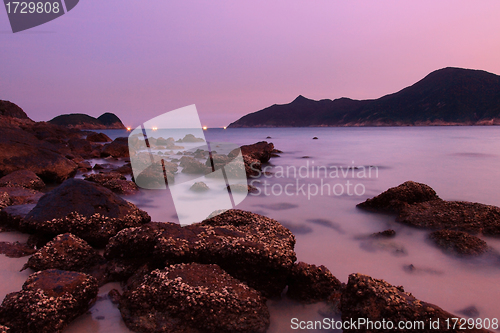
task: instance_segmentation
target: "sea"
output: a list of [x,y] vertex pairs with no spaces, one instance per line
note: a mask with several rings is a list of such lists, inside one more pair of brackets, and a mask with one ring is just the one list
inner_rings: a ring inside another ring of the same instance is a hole
[[[462,316],[493,320],[500,319],[500,239],[480,236],[493,248],[488,254],[468,259],[460,258],[443,252],[427,239],[429,231],[403,225],[395,221],[395,216],[361,211],[355,205],[409,180],[424,183],[432,187],[442,199],[477,202],[500,207],[500,127],[436,126],[430,127],[287,128],[209,129],[203,132],[208,142],[225,142],[242,145],[263,141],[272,142],[281,153],[264,166],[264,173],[257,178],[248,180],[258,191],[249,195],[236,207],[275,219],[291,230],[296,236],[295,250],[299,261],[325,266],[342,282],[346,282],[351,273],[362,273],[404,288],[420,300],[435,304],[452,313]],[[284,298],[267,300],[271,315],[270,333],[295,332],[292,322],[321,320],[325,318],[340,318],[327,304],[303,305]],[[121,319],[119,311],[105,295],[111,288],[120,288],[117,282],[101,287],[99,299],[89,312],[74,321],[64,332],[129,332]],[[177,215],[170,197],[161,190],[142,190],[137,194],[126,198],[151,215],[153,221],[177,222]],[[31,271],[18,272],[28,258],[11,259],[0,254],[0,297],[19,289]],[[396,231],[395,238],[375,240],[367,236],[390,228]],[[0,233],[0,241],[26,240],[26,236],[16,233]],[[129,135],[125,130],[103,131],[112,138]],[[322,332],[326,330],[306,330],[302,332]]]

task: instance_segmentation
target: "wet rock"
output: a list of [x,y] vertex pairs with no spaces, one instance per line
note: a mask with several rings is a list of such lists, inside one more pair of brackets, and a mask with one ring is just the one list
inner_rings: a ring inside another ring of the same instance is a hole
[[0,192],[0,209],[2,209],[8,206],[12,205],[12,201],[9,194],[6,192]]
[[226,187],[232,191],[232,192],[241,193],[256,193],[259,191],[258,190],[255,186],[251,185],[243,184],[231,184],[233,185],[229,185]]
[[85,175],[84,178],[87,181],[97,183],[102,185],[108,181],[117,179],[126,180],[126,177],[119,173],[113,172],[104,172],[102,173]]
[[29,259],[23,269],[30,268],[36,271],[51,269],[57,269],[69,271],[74,271],[90,273],[92,271],[92,267],[99,263],[103,259],[101,255],[91,247],[84,240],[69,233],[65,233],[57,236],[34,254]]
[[128,195],[133,194],[138,192],[138,186],[134,182],[126,180],[125,176],[119,173],[111,171],[103,173],[86,175],[84,177],[85,180],[97,183],[107,188],[116,193]]
[[116,158],[129,157],[128,137],[119,137],[114,140],[114,141],[110,143],[105,145],[101,153],[101,157],[104,157],[111,156]]
[[195,157],[187,156],[183,156],[180,160],[180,165],[183,169],[182,170],[183,173],[192,174],[206,174],[213,171],[212,170],[212,169],[208,167],[194,158]]
[[262,165],[262,164],[259,160],[243,154],[243,158],[245,166],[245,170],[248,178],[252,177],[253,178],[257,177],[261,175]]
[[100,247],[105,245],[110,237],[114,236],[121,229],[138,226],[150,221],[149,215],[102,186],[83,180],[71,179],[66,181],[58,187],[43,196],[35,207],[26,217],[22,227],[32,232],[55,236],[59,234],[68,232],[84,239],[92,245]]
[[87,141],[94,142],[110,142],[112,141],[106,134],[102,133],[91,133],[93,134],[89,134],[86,138]]
[[24,284],[21,291],[8,294],[3,301],[0,307],[0,323],[10,327],[13,332],[33,333],[46,332],[61,332],[73,319],[86,312],[92,301],[97,297],[98,289],[96,280],[92,277],[82,273],[54,270],[45,270],[30,275]]
[[299,262],[294,265],[289,276],[287,296],[292,299],[306,303],[312,303],[326,301],[330,298],[333,293],[338,293],[342,286],[340,281],[324,266],[316,266],[311,264],[307,264],[303,262]]
[[445,251],[455,254],[462,255],[479,255],[485,253],[488,249],[487,243],[481,239],[477,237],[473,236],[461,231],[447,230],[438,230],[440,231],[435,231],[430,234],[429,237],[436,245]]
[[25,244],[17,242],[12,243],[8,242],[0,242],[0,254],[4,254],[8,257],[14,258],[18,258],[30,255],[36,252],[36,250],[32,247],[27,244]]
[[3,208],[0,212],[0,225],[17,230],[22,228],[20,226],[24,223],[24,219],[29,212],[37,205],[35,204],[28,204],[24,205],[14,205],[7,207]]
[[[261,163],[265,163],[269,161],[273,152],[274,148],[273,143],[269,143],[265,141],[262,141],[254,144],[241,146],[241,152],[243,156],[247,156],[253,159],[259,160]],[[238,155],[240,149],[235,149],[227,155],[230,157],[234,157]]]
[[357,205],[357,207],[367,210],[394,213],[398,213],[402,208],[412,204],[431,201],[440,200],[435,191],[430,187],[424,184],[418,183],[412,181],[408,181],[398,186],[391,188],[375,197]]
[[143,282],[138,288],[125,292],[121,298],[119,307],[127,327],[133,331],[140,332],[174,332],[253,333],[265,333],[269,324],[269,312],[265,304],[265,299],[256,291],[232,277],[216,265],[205,265],[193,263],[172,265],[162,270],[156,270],[147,275]]
[[117,172],[121,174],[127,175],[131,175],[132,173],[132,168],[130,164],[126,164],[113,170],[113,172]]
[[467,317],[475,318],[479,317],[480,313],[478,309],[473,305],[459,311],[457,312]]
[[170,183],[173,183],[175,179],[175,174],[171,170],[177,170],[177,165],[175,165],[175,169],[173,168],[168,168],[169,162],[164,162],[165,170],[161,162],[156,162],[151,164],[146,168],[135,178],[135,182],[139,187],[148,189],[163,188]]
[[500,208],[495,206],[486,205],[478,203],[451,201],[434,200],[434,201],[425,202],[406,206],[400,212],[396,221],[417,227],[436,229],[445,229],[462,231],[473,234],[480,233],[487,235],[496,236],[500,236]]
[[190,190],[197,192],[204,192],[209,190],[209,189],[208,185],[203,182],[195,182],[190,188]]
[[18,170],[31,170],[45,181],[51,181],[60,182],[75,175],[77,169],[77,165],[59,153],[58,148],[49,143],[40,140],[32,134],[23,130],[11,128],[4,128],[0,137],[0,176],[4,176]]
[[43,193],[35,190],[19,187],[0,187],[0,195],[3,195],[3,193],[7,193],[10,199],[12,205],[36,204],[43,195]]
[[185,143],[192,142],[205,142],[205,140],[201,138],[197,138],[192,134],[188,134],[182,139],[180,139],[176,142],[187,142]]
[[131,195],[137,193],[139,190],[138,186],[134,182],[126,180],[118,179],[114,179],[101,184],[105,187],[116,193],[126,195]]
[[69,139],[68,144],[69,147],[73,153],[81,156],[87,158],[91,158],[92,156],[92,146],[89,141],[79,138]]
[[[374,279],[368,276],[357,273],[350,275],[348,283],[341,296],[341,309],[343,321],[358,321],[358,319],[368,319],[373,322],[385,320],[386,322],[391,321],[394,323],[394,329],[386,329],[386,331],[397,332],[408,332],[408,330],[398,328],[397,323],[401,321],[423,321],[424,327],[415,331],[427,333],[438,332],[459,332],[459,330],[447,329],[445,320],[448,318],[457,318],[458,316],[447,312],[435,305],[418,300],[412,295],[404,291],[403,287],[396,287],[382,280]],[[374,332],[374,329],[369,329],[365,326],[358,326],[356,328],[346,329],[343,332]],[[431,328],[430,323],[435,321],[439,319],[439,328]],[[485,330],[469,330],[472,332],[488,332]]]
[[28,170],[19,170],[11,173],[1,178],[0,179],[0,187],[21,187],[30,189],[39,190],[45,187],[45,183],[32,171]]
[[372,234],[371,237],[376,238],[392,238],[396,236],[396,231],[395,231],[391,229],[388,229],[386,230]]
[[105,252],[105,257],[109,260],[122,257],[141,259],[142,263],[156,261],[152,264],[157,266],[159,261],[171,263],[194,262],[219,265],[233,276],[245,282],[251,287],[260,291],[266,296],[279,296],[287,284],[287,279],[296,257],[294,250],[295,238],[291,232],[276,221],[272,219],[256,214],[239,210],[229,210],[221,214],[199,223],[184,227],[170,223],[150,223],[138,228],[132,228],[123,230],[110,240]]
[[108,170],[110,171],[116,167],[116,165],[109,163],[96,163],[93,168],[95,170]]
[[313,140],[318,140],[318,137],[313,137]]

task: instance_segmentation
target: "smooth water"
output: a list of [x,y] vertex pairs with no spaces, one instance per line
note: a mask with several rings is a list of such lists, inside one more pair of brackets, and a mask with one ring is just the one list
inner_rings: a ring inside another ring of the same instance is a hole
[[[300,261],[325,266],[342,282],[346,282],[349,274],[358,272],[402,286],[417,298],[437,305],[450,312],[460,315],[460,311],[471,306],[478,308],[480,318],[500,318],[500,256],[495,253],[472,259],[461,259],[445,254],[426,240],[427,232],[396,223],[394,216],[362,212],[354,205],[408,180],[429,184],[444,200],[465,200],[500,206],[500,127],[385,127],[381,128],[360,128],[210,129],[204,132],[208,141],[228,142],[243,145],[265,140],[274,143],[275,148],[283,151],[280,158],[272,158],[266,170],[272,173],[250,181],[261,190],[257,195],[250,195],[237,207],[277,219],[295,233],[297,241],[295,250]],[[67,332],[128,332],[120,319],[118,310],[104,297],[91,311],[68,327]],[[327,310],[322,304],[305,306],[293,302],[270,300],[271,322],[270,332],[291,332],[290,320],[294,317],[304,320],[320,320]],[[148,190],[127,198],[149,213],[155,221],[176,221],[176,212],[166,190]],[[27,274],[13,272],[21,267],[26,259],[11,259],[1,256],[2,294],[19,289]],[[396,230],[397,237],[387,240],[368,240],[365,236],[389,228]],[[490,246],[500,253],[500,239],[484,238]],[[103,131],[113,138],[127,135],[126,131]],[[110,287],[105,285],[102,290],[103,296]],[[413,264],[414,270],[406,269]]]

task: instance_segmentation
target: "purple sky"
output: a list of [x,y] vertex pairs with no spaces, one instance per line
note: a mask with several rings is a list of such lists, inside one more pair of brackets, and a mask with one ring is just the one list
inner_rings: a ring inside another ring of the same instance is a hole
[[204,126],[222,127],[244,115],[274,104],[288,103],[300,94],[312,99],[348,97],[357,99],[374,98],[397,91],[419,80],[433,70],[449,66],[478,69],[500,74],[500,1],[409,1],[293,1],[246,1],[80,0],[79,4],[69,13],[47,24],[12,35],[5,9],[0,7],[0,98],[17,103],[35,120],[48,120],[61,113],[86,113],[96,117],[105,112],[115,112],[127,126],[133,126],[165,112],[195,103]]

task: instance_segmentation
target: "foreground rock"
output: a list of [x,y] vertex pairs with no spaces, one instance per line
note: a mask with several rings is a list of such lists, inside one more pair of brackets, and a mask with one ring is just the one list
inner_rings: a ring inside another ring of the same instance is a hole
[[108,239],[124,228],[135,227],[150,221],[149,215],[104,187],[84,180],[72,179],[66,181],[57,188],[43,196],[35,207],[25,218],[20,228],[27,231],[53,237],[63,233],[71,233],[98,247],[102,247],[107,243]]
[[[383,280],[378,280],[362,274],[351,274],[349,278],[347,285],[341,296],[341,304],[342,320],[347,322],[362,320],[366,319],[372,322],[379,321],[381,324],[383,320],[389,325],[394,324],[393,329],[389,328],[371,328],[366,325],[358,325],[349,329],[344,329],[344,332],[380,332],[384,331],[391,332],[408,332],[410,331],[427,333],[440,332],[457,332],[466,331],[446,327],[446,319],[457,318],[458,316],[447,312],[435,305],[421,301],[417,299],[409,293],[405,292],[402,287],[395,287]],[[422,322],[422,327],[411,330],[405,329],[399,329],[397,325],[400,321],[409,322]],[[485,330],[473,329],[466,332],[489,332]],[[431,323],[436,322],[439,318],[439,325],[436,327],[431,327]]]
[[11,128],[3,128],[0,138],[0,176],[4,176],[18,170],[30,170],[45,181],[51,181],[60,182],[73,176],[77,170],[77,165],[62,155],[55,146],[45,141],[41,141],[34,135],[24,130]]
[[339,298],[342,285],[340,281],[324,266],[318,266],[307,264],[303,262],[299,262],[293,266],[289,278],[287,296],[292,299],[305,303],[312,303],[330,300],[334,293]]
[[51,269],[56,269],[81,272],[90,273],[92,267],[99,263],[103,259],[96,250],[91,247],[83,240],[69,233],[65,233],[57,236],[29,258],[27,263],[22,269],[30,268],[36,271]]
[[6,194],[10,200],[10,205],[36,204],[43,195],[43,193],[38,191],[21,187],[0,187],[0,197],[6,197]]
[[165,262],[169,263],[196,262],[208,264],[217,264],[237,279],[245,282],[251,287],[260,291],[266,296],[279,296],[287,284],[290,271],[296,259],[294,250],[295,238],[291,232],[276,221],[272,219],[256,214],[239,210],[229,210],[221,214],[197,224],[184,227],[171,223],[151,223],[138,228],[131,228],[123,230],[111,239],[105,251],[105,257],[109,260],[124,258],[135,259],[135,264],[149,262],[158,267]]
[[265,304],[265,299],[256,291],[232,277],[216,265],[205,265],[193,263],[172,265],[162,270],[156,270],[150,273],[137,288],[125,292],[120,301],[120,309],[123,318],[128,328],[135,332],[172,332],[255,333],[264,333],[269,325],[269,312]]
[[32,171],[28,170],[19,170],[11,173],[1,178],[0,179],[0,187],[21,187],[29,189],[39,190],[45,187],[45,183]]
[[434,243],[445,251],[453,254],[464,255],[470,256],[479,255],[488,251],[488,247],[486,242],[479,238],[460,231],[446,230],[440,230],[430,233],[429,238],[434,241]]
[[408,181],[398,186],[391,188],[375,197],[357,205],[357,207],[369,210],[382,212],[397,213],[404,207],[409,204],[438,200],[440,200],[435,191],[427,185],[411,181]]
[[92,301],[96,298],[98,289],[96,280],[92,277],[81,273],[56,270],[48,270],[31,274],[24,284],[21,291],[8,294],[3,301],[0,307],[0,323],[10,328],[12,332],[34,333],[45,332],[61,332],[73,319],[86,312]]

